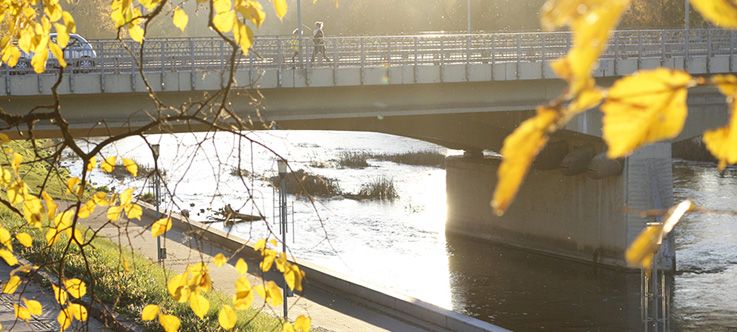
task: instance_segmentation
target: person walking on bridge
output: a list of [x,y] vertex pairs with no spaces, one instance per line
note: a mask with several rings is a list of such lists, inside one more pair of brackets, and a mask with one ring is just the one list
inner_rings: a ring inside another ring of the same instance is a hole
[[311,58],[311,62],[315,62],[315,56],[319,53],[321,53],[323,58],[328,62],[332,61],[327,57],[326,52],[326,48],[324,38],[323,26],[323,22],[317,21],[315,24],[315,29],[313,35],[314,50]]
[[299,56],[300,46],[300,39],[302,35],[302,30],[299,28],[295,28],[292,33],[292,37],[290,40],[290,48],[292,51],[292,57],[291,57],[293,68],[295,68],[297,63],[297,60]]

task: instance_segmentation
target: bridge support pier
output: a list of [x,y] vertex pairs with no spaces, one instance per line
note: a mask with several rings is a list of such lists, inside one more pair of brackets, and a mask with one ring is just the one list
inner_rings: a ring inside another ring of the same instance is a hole
[[[673,204],[672,185],[671,150],[669,143],[658,143],[646,147],[625,159],[622,174],[599,179],[582,174],[566,176],[560,169],[544,170],[531,170],[515,201],[503,217],[495,217],[489,204],[497,179],[499,159],[483,158],[450,157],[446,160],[448,215],[446,230],[450,233],[463,234],[549,254],[613,266],[625,267],[624,252],[647,222],[654,222],[653,218],[641,218],[637,211],[667,208]],[[665,244],[664,253],[672,263],[675,257],[673,246]]]

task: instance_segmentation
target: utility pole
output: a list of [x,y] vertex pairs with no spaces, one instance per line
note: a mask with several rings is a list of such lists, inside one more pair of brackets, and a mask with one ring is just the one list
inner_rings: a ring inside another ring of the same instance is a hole
[[298,36],[298,48],[300,61],[300,65],[304,68],[303,45],[303,27],[302,23],[301,4],[301,0],[297,0],[297,21],[298,28],[297,26]]
[[[278,170],[280,181],[279,197],[280,221],[280,228],[282,236],[283,254],[286,258],[287,250],[286,240],[287,226],[287,220],[286,185],[287,163],[285,159],[279,159],[277,162]],[[285,279],[283,282],[283,317],[286,322],[288,319],[288,305],[287,301],[288,295],[288,286]]]
[[[151,147],[154,155],[155,167],[155,172],[153,179],[153,183],[154,197],[156,212],[156,219],[161,218],[160,208],[161,194],[160,185],[160,181],[158,169],[158,160],[160,152],[160,144],[152,144]],[[165,248],[162,248],[161,241],[161,236],[158,237],[156,237],[157,251],[157,261],[161,264],[165,258],[166,260],[166,253]]]
[[684,68],[688,69],[688,63],[690,43],[690,0],[684,0],[684,34],[685,32],[684,39]]
[[[470,35],[472,32],[472,27],[471,8],[471,0],[467,0],[467,33]],[[687,1],[689,0],[685,0]]]

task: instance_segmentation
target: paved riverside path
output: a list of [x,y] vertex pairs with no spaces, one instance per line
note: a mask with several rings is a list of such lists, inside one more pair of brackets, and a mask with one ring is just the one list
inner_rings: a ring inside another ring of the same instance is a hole
[[[55,300],[50,287],[42,287],[36,279],[32,279],[30,282],[24,283],[19,286],[15,294],[0,294],[0,323],[3,331],[59,331],[59,325],[56,319],[60,309],[59,305]],[[22,303],[21,296],[29,300],[35,300],[41,303],[43,310],[43,315],[33,318],[27,323],[21,320],[16,320],[14,312],[14,304]],[[108,331],[101,322],[89,315],[87,329],[89,331]],[[10,272],[14,269],[3,262],[0,265],[0,280],[7,281]],[[84,326],[76,323],[67,331],[74,330],[84,330]],[[22,277],[25,282],[29,278]]]
[[[305,287],[304,297],[291,297],[289,301],[289,317],[294,320],[298,315],[305,314],[311,316],[314,331],[404,331],[409,332],[426,330],[397,319],[376,310],[368,308],[350,300],[319,289]],[[215,289],[233,295],[235,281],[239,275],[232,264],[236,261],[229,260],[229,264],[218,268],[211,263],[214,255],[221,252],[229,258],[234,252],[217,247],[214,243],[197,243],[183,232],[174,227],[166,235],[166,240],[161,242],[166,245],[167,255],[165,266],[175,272],[181,272],[189,264],[202,261],[208,262]],[[108,225],[98,234],[108,237],[117,243],[119,234],[123,234],[122,242],[127,243],[129,237],[131,246],[140,253],[154,260],[156,259],[156,241],[145,227],[153,222],[144,212],[143,222],[127,222],[123,221]],[[105,223],[105,209],[97,208],[95,213],[86,223],[96,228]],[[261,277],[251,274],[258,271],[258,265],[254,262],[249,262],[249,278],[252,285],[261,284]],[[283,307],[273,308],[266,306],[263,312],[281,317]],[[255,294],[254,301],[254,308],[261,308],[264,300]],[[124,234],[127,230],[128,239]]]

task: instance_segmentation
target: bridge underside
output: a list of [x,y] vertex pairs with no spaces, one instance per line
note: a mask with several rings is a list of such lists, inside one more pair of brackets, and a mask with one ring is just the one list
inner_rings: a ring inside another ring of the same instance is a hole
[[[604,153],[606,148],[601,139],[601,112],[591,111],[583,114],[555,136],[539,158],[510,211],[503,218],[493,216],[488,203],[497,179],[498,160],[483,159],[480,152],[485,149],[499,151],[505,137],[525,119],[533,115],[536,105],[558,94],[562,87],[562,82],[549,80],[526,81],[288,89],[267,89],[260,91],[264,99],[256,100],[245,91],[235,92],[229,107],[240,116],[258,123],[275,121],[279,129],[370,131],[410,137],[470,152],[466,157],[449,159],[447,165],[448,216],[447,227],[449,231],[502,242],[553,254],[623,267],[623,251],[648,221],[655,221],[624,213],[628,209],[642,210],[666,208],[672,203],[671,151],[669,143],[655,144],[621,161],[603,163],[594,157]],[[77,137],[105,136],[127,132],[149,122],[155,116],[175,115],[175,111],[158,112],[145,94],[67,95],[61,97],[62,111]],[[718,126],[725,122],[727,108],[723,97],[713,90],[696,88],[689,97],[689,119],[679,140],[699,135],[704,129]],[[14,114],[24,114],[37,105],[50,103],[48,97],[10,97],[0,101],[0,106]],[[145,133],[168,133],[212,130],[201,122],[178,122],[152,128]],[[203,92],[161,93],[164,102],[176,105],[202,98]],[[60,133],[54,124],[38,122],[34,137],[59,137]],[[255,113],[254,103],[264,102],[267,107]],[[14,131],[8,133],[15,137],[28,134]],[[257,124],[253,129],[265,129],[265,125]],[[603,174],[592,177],[592,170]]]

